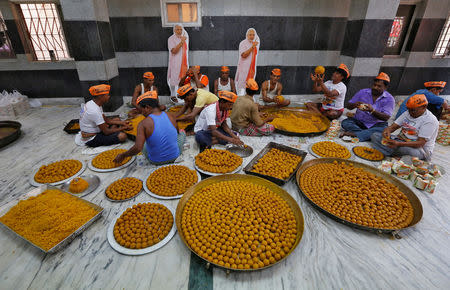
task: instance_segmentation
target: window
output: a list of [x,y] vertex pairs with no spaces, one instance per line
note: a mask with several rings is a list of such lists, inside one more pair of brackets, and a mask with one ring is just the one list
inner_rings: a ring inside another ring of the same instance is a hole
[[434,52],[433,57],[450,57],[450,16],[449,14],[442,30],[438,41]]
[[13,49],[11,45],[11,42],[7,33],[7,28],[1,12],[0,13],[0,59],[13,58],[15,58],[15,55]]
[[38,4],[20,4],[16,5],[16,9],[19,19],[21,31],[23,42],[27,44],[27,52],[32,55],[33,60],[44,61],[54,61],[71,59],[68,50],[57,5],[53,3],[40,3]]
[[400,55],[403,47],[408,29],[410,25],[413,14],[414,13],[415,5],[399,5],[396,15],[393,22],[387,43],[384,54],[387,55]]
[[201,26],[201,12],[200,1],[182,0],[161,0],[161,10],[162,23],[163,27],[170,27],[177,23],[181,23],[185,26],[189,27],[197,26]]

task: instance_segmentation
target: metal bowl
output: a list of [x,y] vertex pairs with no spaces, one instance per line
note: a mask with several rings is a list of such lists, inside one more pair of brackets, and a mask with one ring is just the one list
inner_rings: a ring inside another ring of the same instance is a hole
[[240,145],[231,144],[227,144],[225,147],[226,149],[232,153],[234,153],[239,156],[243,158],[250,156],[253,154],[253,148],[247,145],[239,146]]
[[10,134],[4,134],[7,136],[0,136],[0,148],[1,148],[11,143],[19,138],[21,134],[21,123],[14,121],[0,121],[0,130],[4,130],[9,129],[7,130],[12,132],[7,132]]
[[[383,233],[388,234],[392,234],[394,237],[399,238],[398,232],[403,229],[411,227],[418,223],[421,219],[423,214],[423,209],[420,201],[411,189],[407,186],[392,176],[376,168],[363,163],[336,158],[322,158],[318,159],[314,159],[303,163],[297,172],[296,178],[298,189],[303,196],[316,209],[327,216],[339,222],[354,228],[360,229],[380,234]],[[381,178],[398,187],[406,196],[412,205],[414,214],[412,222],[407,227],[400,229],[389,229],[377,228],[365,226],[348,221],[341,218],[324,209],[312,201],[300,186],[299,180],[303,172],[310,167],[322,163],[333,163],[334,161],[345,162],[348,164],[353,164],[354,167],[362,168],[367,171]]]
[[[269,181],[259,177],[249,175],[237,174],[225,174],[227,175],[214,176],[206,179],[190,187],[183,195],[178,204],[176,211],[176,223],[179,235],[184,244],[195,254],[201,259],[204,260],[207,266],[211,265],[211,264],[219,268],[225,269],[228,271],[234,271],[245,272],[256,271],[268,268],[285,260],[295,249],[299,243],[302,237],[304,229],[304,220],[302,212],[296,201],[292,198],[290,194],[277,185]],[[218,182],[226,181],[230,181],[232,180],[237,180],[250,182],[264,186],[284,199],[289,205],[293,211],[297,225],[297,236],[294,244],[287,255],[282,259],[273,264],[257,269],[234,269],[218,265],[211,262],[198,255],[188,244],[184,236],[181,226],[182,213],[187,202],[195,193],[205,187]]]
[[99,187],[100,183],[100,178],[96,175],[82,175],[84,176],[79,176],[80,178],[85,179],[88,183],[89,184],[88,188],[84,191],[80,193],[74,193],[69,190],[70,184],[71,181],[77,177],[72,178],[64,183],[63,184],[61,188],[62,190],[67,192],[75,196],[79,197],[83,197],[91,193],[97,189]]

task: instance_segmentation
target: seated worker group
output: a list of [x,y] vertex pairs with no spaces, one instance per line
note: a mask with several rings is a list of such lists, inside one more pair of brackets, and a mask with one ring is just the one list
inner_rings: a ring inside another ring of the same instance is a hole
[[290,101],[286,99],[278,99],[281,95],[283,87],[280,81],[281,75],[281,69],[276,68],[271,71],[270,79],[263,82],[261,86],[261,93],[260,104],[266,106],[287,107],[290,103]]
[[340,64],[333,73],[330,80],[324,82],[324,74],[311,74],[311,78],[313,82],[313,92],[318,93],[322,92],[324,95],[324,100],[320,103],[316,103],[310,102],[306,104],[307,109],[322,114],[331,120],[339,118],[342,114],[344,110],[344,106],[345,96],[347,89],[343,81],[347,81],[350,76],[350,72],[345,64]]
[[[423,94],[426,96],[428,103],[427,109],[440,120],[443,110],[449,110],[449,107],[445,99],[439,96],[444,89],[446,85],[446,81],[431,81],[424,83],[425,89],[421,89],[414,92],[411,96],[418,94]],[[406,98],[400,106],[398,111],[396,117],[397,118],[403,113],[407,110],[406,104],[409,98]]]
[[194,130],[195,134],[195,139],[199,145],[200,149],[200,152],[208,148],[215,144],[223,144],[231,143],[239,145],[243,145],[244,144],[239,138],[230,128],[227,124],[227,119],[229,116],[229,112],[232,108],[238,97],[233,92],[223,91],[218,91],[219,100],[206,106],[201,112],[195,124]]
[[352,110],[357,108],[356,113],[354,117],[350,117],[342,121],[341,125],[344,131],[341,136],[346,136],[357,137],[362,142],[370,140],[371,135],[375,132],[382,132],[388,125],[388,120],[392,115],[395,105],[394,97],[389,93],[386,90],[390,80],[389,76],[385,73],[381,72],[374,80],[371,88],[362,89],[354,95],[347,105],[347,109]]
[[178,133],[178,129],[175,117],[161,110],[158,100],[158,94],[154,91],[147,91],[136,99],[136,104],[140,114],[147,117],[140,122],[137,128],[137,134],[135,144],[127,151],[119,155],[115,158],[115,162],[121,162],[124,158],[133,156],[137,154],[141,151],[151,164],[159,165],[173,163],[178,157],[181,154],[185,138],[184,132]]
[[[393,124],[383,130],[383,132],[376,132],[372,134],[371,139],[373,146],[387,156],[398,155],[408,155],[422,159],[430,160],[434,147],[439,127],[439,123],[436,117],[427,109],[428,102],[425,94],[417,94],[410,97],[406,104],[407,110],[396,119]],[[401,129],[398,135],[391,134],[398,129]]]
[[93,99],[84,104],[80,112],[80,145],[86,145],[90,147],[106,146],[120,143],[126,141],[127,135],[121,131],[133,129],[128,122],[119,120],[121,118],[108,118],[104,116],[102,106],[108,102],[110,98],[110,85],[102,84],[90,87],[89,91],[93,98]]
[[249,79],[246,83],[246,95],[238,97],[236,102],[234,104],[230,118],[232,123],[233,130],[238,131],[240,134],[248,136],[259,136],[272,134],[274,130],[274,126],[268,123],[274,119],[272,116],[265,119],[262,119],[259,111],[258,104],[254,102],[254,95],[257,94],[259,88],[258,85],[254,79]]

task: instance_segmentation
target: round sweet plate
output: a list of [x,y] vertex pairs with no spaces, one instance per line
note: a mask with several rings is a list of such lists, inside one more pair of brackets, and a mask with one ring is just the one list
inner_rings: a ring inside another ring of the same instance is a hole
[[120,170],[127,167],[133,163],[136,159],[136,156],[133,156],[129,161],[122,165],[117,167],[106,169],[102,169],[95,167],[92,163],[92,161],[95,157],[89,161],[88,166],[89,169],[96,172],[100,172],[102,173],[107,172],[111,172],[115,171]]
[[175,220],[175,213],[174,209],[169,206],[164,204],[164,206],[168,208],[172,214],[173,221],[173,225],[167,236],[162,240],[158,243],[152,246],[146,248],[140,249],[130,249],[122,246],[115,240],[114,233],[114,227],[117,220],[121,216],[123,212],[116,216],[110,224],[107,231],[107,239],[112,248],[118,252],[122,254],[134,256],[137,255],[141,255],[149,253],[158,250],[169,242],[175,234],[177,230]]
[[[154,171],[153,172],[149,174],[143,183],[143,187],[145,192],[149,195],[155,198],[165,200],[178,199],[182,197],[184,193],[180,195],[172,196],[162,196],[155,193],[150,190],[147,186],[147,180],[148,178]],[[196,172],[198,179],[196,184],[201,181],[201,176],[199,172],[197,170]],[[158,169],[164,167],[166,166],[162,166],[163,167],[156,168]],[[172,164],[170,165],[165,165],[168,166],[174,165]],[[191,171],[192,169],[188,167]]]
[[[108,200],[112,202],[123,202],[133,199],[138,196],[142,193],[142,189],[135,195],[129,198],[121,200],[116,200],[112,199],[107,196],[106,191],[109,186],[116,181],[118,180],[116,180],[114,181],[106,187],[104,191],[105,197]],[[143,183],[141,179],[134,177],[132,177],[137,179]]]
[[91,193],[96,190],[99,186],[101,182],[99,177],[96,175],[83,175],[78,177],[85,179],[88,183],[89,184],[88,188],[84,191],[80,193],[74,193],[69,190],[70,184],[73,178],[72,178],[68,181],[67,181],[62,185],[61,189],[75,196],[79,197],[83,197]]
[[[63,180],[57,182],[49,183],[47,184],[53,186],[60,185],[72,179],[81,175],[85,170],[87,166],[85,161],[77,160],[80,161],[82,163],[82,167],[81,168],[78,172],[71,176]],[[42,164],[41,164],[36,168],[32,171],[32,173],[29,178],[29,183],[33,186],[34,186],[38,187],[46,183],[42,183],[36,182],[34,178],[36,174],[41,166],[50,164],[51,162],[50,163]]]
[[224,173],[216,173],[210,172],[203,170],[198,167],[197,166],[195,162],[195,157],[194,159],[194,163],[193,161],[194,167],[197,171],[206,175],[213,176],[218,176],[226,174],[232,174],[236,173],[240,171],[242,167],[242,164],[239,166],[234,170],[230,172]]
[[[324,157],[319,155],[312,150],[312,147],[315,143],[308,145],[308,152],[313,156],[317,158],[332,158],[330,157]],[[332,141],[347,148],[347,150],[349,150],[350,154],[350,157],[346,159],[342,158],[341,159],[347,160],[351,160],[353,159],[353,155],[351,150],[348,149],[347,146],[344,145],[334,141]],[[316,143],[318,143],[317,141]]]

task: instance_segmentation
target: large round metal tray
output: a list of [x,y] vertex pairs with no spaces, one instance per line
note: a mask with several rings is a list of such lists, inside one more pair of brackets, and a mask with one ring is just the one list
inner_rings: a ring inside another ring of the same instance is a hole
[[[410,188],[389,174],[369,165],[363,163],[336,158],[322,158],[318,159],[314,159],[303,163],[297,172],[296,177],[297,186],[300,192],[307,201],[322,213],[338,222],[342,223],[351,227],[381,234],[382,233],[393,234],[395,237],[399,230],[411,227],[418,223],[421,219],[423,214],[423,209],[420,201]],[[385,229],[369,227],[354,223],[343,219],[325,210],[312,201],[303,191],[300,186],[299,180],[302,173],[309,167],[322,163],[333,163],[334,161],[345,162],[349,164],[353,164],[354,167],[362,168],[367,171],[374,174],[379,177],[398,187],[407,197],[413,208],[414,214],[412,222],[407,227],[400,229]]]
[[[118,252],[122,254],[134,256],[137,255],[141,255],[149,253],[158,250],[169,242],[175,234],[177,229],[174,222],[171,229],[165,238],[158,243],[152,246],[146,248],[140,249],[131,249],[124,247],[117,243],[114,236],[114,227],[117,220],[123,213],[125,210],[113,218],[108,228],[107,233],[107,239],[112,248]],[[172,212],[172,217],[175,218],[175,212],[172,207],[165,204],[162,204]]]
[[[219,268],[225,269],[228,271],[236,271],[243,272],[256,271],[268,268],[285,260],[295,249],[299,243],[302,237],[304,229],[304,220],[302,212],[299,206],[290,194],[274,183],[259,177],[249,175],[237,174],[225,174],[227,175],[214,176],[206,179],[195,185],[190,187],[185,193],[179,202],[176,211],[176,223],[179,235],[184,244],[195,254],[201,259],[204,260],[207,265],[211,264]],[[297,236],[294,244],[287,255],[282,259],[273,264],[257,269],[234,269],[218,265],[211,262],[198,255],[187,243],[181,228],[181,223],[182,213],[187,202],[195,193],[205,187],[218,182],[226,181],[230,181],[232,180],[237,180],[255,183],[266,187],[283,198],[289,205],[293,211],[297,224]]]
[[195,161],[195,157],[194,156],[194,160],[193,164],[195,169],[199,172],[206,175],[211,176],[218,176],[226,174],[232,174],[236,173],[240,171],[243,165],[243,163],[234,170],[230,172],[224,173],[215,173],[206,171],[201,169],[197,166]]
[[[308,152],[312,155],[317,158],[329,158],[327,157],[323,157],[319,155],[312,150],[312,147],[315,143],[308,145]],[[343,159],[345,160],[349,160],[353,159],[353,155],[352,150],[349,150],[345,145],[338,143],[334,141],[331,142],[334,142],[345,147],[350,153],[350,157],[347,159]],[[320,142],[315,142],[318,143],[323,141],[318,141]]]
[[[147,180],[150,175],[153,174],[154,170],[153,172],[149,174],[143,183],[143,187],[145,192],[149,195],[155,198],[165,200],[178,199],[182,197],[183,195],[183,194],[175,196],[162,196],[155,193],[150,190],[147,186]],[[197,183],[196,184],[201,181],[201,176],[199,172],[197,170],[196,172],[198,179]],[[193,170],[192,169],[186,166],[188,168],[191,170]],[[165,165],[168,166],[172,166],[170,165]]]
[[88,168],[93,171],[98,172],[104,173],[105,172],[111,172],[115,171],[120,170],[127,167],[133,163],[135,161],[136,157],[137,156],[132,156],[130,160],[126,163],[120,166],[112,168],[107,169],[103,169],[97,168],[92,164],[92,162],[95,157],[90,160],[88,164]]
[[[107,188],[113,183],[117,181],[116,179],[115,181],[111,182],[105,189],[104,191],[105,197],[108,201],[115,202],[124,202],[133,199],[141,194],[142,190],[142,187],[141,189],[138,193],[131,197],[126,199],[120,200],[115,200],[108,197],[106,193]],[[132,177],[138,179],[143,185],[143,181],[140,179],[136,177]],[[133,176],[129,176],[127,177],[131,177]]]
[[[81,175],[85,170],[87,166],[85,161],[77,160],[80,161],[82,163],[82,167],[81,168],[78,172],[66,179],[56,182],[52,183],[48,183],[48,185],[54,186],[62,184],[72,179]],[[49,164],[50,163],[44,163],[46,164],[42,164],[37,167],[33,167],[35,168],[31,174],[30,173],[29,183],[34,186],[38,187],[44,184],[45,183],[39,183],[35,181],[34,177],[38,171],[41,166]]]
[[0,128],[11,128],[15,129],[15,131],[8,135],[2,138],[0,138],[0,148],[1,148],[11,143],[19,138],[21,134],[21,123],[14,121],[0,121]]

